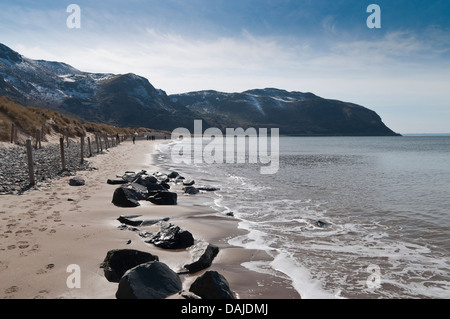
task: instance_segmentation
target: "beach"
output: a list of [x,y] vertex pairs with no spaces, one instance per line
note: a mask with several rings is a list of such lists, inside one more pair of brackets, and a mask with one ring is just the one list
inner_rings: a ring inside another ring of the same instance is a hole
[[[204,241],[219,247],[219,253],[208,270],[215,270],[226,278],[232,290],[239,299],[296,299],[301,297],[288,280],[244,268],[241,263],[271,260],[269,255],[262,250],[248,249],[231,245],[229,240],[246,232],[238,227],[238,218],[221,214],[209,207],[202,204],[202,197],[209,194],[183,195],[182,185],[171,185],[171,191],[178,193],[178,206],[159,206],[143,200],[138,208],[119,208],[111,202],[114,191],[118,186],[107,184],[107,179],[121,176],[124,172],[145,170],[149,173],[161,171],[152,161],[152,154],[158,141],[139,140],[135,143],[126,141],[102,154],[86,159],[95,170],[79,171],[75,175],[85,180],[85,186],[69,186],[69,176],[58,178],[18,195],[1,195],[0,200],[0,298],[7,299],[57,298],[70,299],[114,299],[118,284],[110,282],[104,277],[104,271],[100,266],[108,251],[115,249],[134,249],[152,253],[176,272],[182,271],[184,265],[190,261],[190,249],[171,251],[165,250],[144,242],[136,231],[118,229],[121,224],[117,219],[120,215],[142,215],[142,219],[156,219],[169,218],[169,222],[191,232],[196,242]],[[80,266],[80,287],[69,287],[68,278],[72,275],[70,265]],[[188,291],[191,283],[207,270],[198,273],[180,275],[184,291]],[[159,225],[139,227],[143,231],[158,232]],[[179,294],[168,298],[182,298]]]

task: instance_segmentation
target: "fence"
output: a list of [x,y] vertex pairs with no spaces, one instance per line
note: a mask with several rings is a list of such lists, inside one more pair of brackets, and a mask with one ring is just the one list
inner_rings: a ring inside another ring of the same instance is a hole
[[[106,149],[118,146],[122,142],[127,139],[127,136],[118,136],[120,135],[111,136],[104,134],[94,134],[96,135],[78,137],[79,141],[75,140],[76,144],[79,145],[79,157],[81,165],[85,162],[85,158],[89,158],[98,154],[103,153],[103,144]],[[42,135],[40,130],[38,130],[34,139],[34,150],[31,137],[26,140],[26,146],[29,181],[31,186],[36,184],[35,172],[36,168],[36,164],[34,158],[34,151],[42,148],[41,139]],[[69,154],[66,150],[69,148],[69,140],[71,144],[75,141],[69,139],[68,136],[62,136],[59,141],[60,159],[60,167],[62,171],[67,170],[68,156],[74,156],[73,152]],[[12,132],[11,143],[16,143],[17,139],[17,129],[13,124],[11,131]],[[87,141],[87,148],[85,142],[85,141]],[[96,153],[92,151],[96,149]]]

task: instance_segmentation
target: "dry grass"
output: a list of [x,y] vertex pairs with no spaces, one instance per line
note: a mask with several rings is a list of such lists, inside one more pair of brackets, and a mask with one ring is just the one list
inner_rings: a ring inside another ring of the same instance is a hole
[[14,123],[18,129],[20,135],[35,136],[38,129],[46,135],[55,133],[71,137],[79,137],[88,133],[99,134],[115,135],[149,134],[156,133],[165,134],[171,134],[168,132],[162,132],[144,128],[121,128],[105,124],[91,123],[85,123],[74,119],[57,112],[45,109],[30,107],[25,107],[12,102],[5,97],[0,97],[0,141],[10,141],[11,137],[11,128]]

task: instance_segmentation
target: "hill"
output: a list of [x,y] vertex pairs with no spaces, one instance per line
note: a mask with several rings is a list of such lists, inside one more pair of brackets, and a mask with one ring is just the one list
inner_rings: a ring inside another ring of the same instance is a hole
[[180,94],[168,95],[163,90],[157,89],[145,78],[134,74],[91,73],[80,71],[65,63],[28,59],[0,43],[0,94],[21,105],[52,109],[80,120],[122,127],[143,127],[171,131],[181,126],[193,131],[194,120],[203,120],[205,127],[231,128],[244,127],[254,127],[279,128],[282,135],[365,135],[374,136],[387,135],[392,136],[397,134],[387,127],[374,111],[356,104],[323,98],[310,93],[293,92],[272,88],[251,90],[240,93],[226,93],[214,91],[203,91]]

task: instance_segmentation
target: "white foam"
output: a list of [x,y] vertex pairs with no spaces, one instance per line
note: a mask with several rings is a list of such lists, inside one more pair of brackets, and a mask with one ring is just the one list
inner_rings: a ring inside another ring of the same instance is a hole
[[309,271],[305,268],[299,265],[285,252],[280,252],[270,264],[272,268],[285,274],[292,280],[292,285],[299,293],[303,299],[334,299],[339,298],[340,290],[333,294],[324,290],[322,286],[322,282],[319,280],[313,280]]

